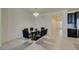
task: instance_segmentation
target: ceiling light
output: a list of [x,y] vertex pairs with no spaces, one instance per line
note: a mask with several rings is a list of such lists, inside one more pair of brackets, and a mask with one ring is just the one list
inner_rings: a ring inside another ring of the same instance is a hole
[[35,13],[34,11],[33,16],[37,17],[38,15],[39,17],[39,13],[37,12],[38,8],[34,8],[35,10],[34,9]]
[[39,16],[39,13],[38,12],[34,12],[33,14],[35,17]]

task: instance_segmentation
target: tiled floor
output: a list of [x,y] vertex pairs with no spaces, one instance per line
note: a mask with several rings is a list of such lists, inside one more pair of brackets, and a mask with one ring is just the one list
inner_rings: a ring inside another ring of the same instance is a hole
[[0,48],[2,50],[78,50],[79,48],[79,40],[75,38],[52,38],[50,39],[42,38],[38,41],[30,41],[26,39],[27,40],[23,39],[19,39],[13,40],[9,42],[4,44],[2,48]]

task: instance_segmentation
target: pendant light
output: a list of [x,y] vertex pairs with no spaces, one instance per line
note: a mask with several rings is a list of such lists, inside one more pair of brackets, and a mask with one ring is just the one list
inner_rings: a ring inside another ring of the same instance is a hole
[[35,13],[34,11],[33,15],[35,17],[39,16],[39,13],[37,11],[36,13],[37,9],[36,7],[35,9]]

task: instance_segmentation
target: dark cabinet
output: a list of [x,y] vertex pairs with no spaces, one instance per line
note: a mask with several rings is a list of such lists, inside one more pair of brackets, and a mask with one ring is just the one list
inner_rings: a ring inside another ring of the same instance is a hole
[[68,31],[68,37],[72,37],[77,38],[77,29],[68,29],[67,33]]
[[74,13],[69,13],[68,16],[68,24],[73,24],[74,22]]
[[77,13],[68,13],[68,24],[70,24],[74,27],[72,28],[77,28]]
[[77,35],[79,39],[79,12],[76,13],[77,17]]
[[77,33],[78,39],[79,37],[79,30],[78,28]]
[[[76,13],[68,13],[68,23],[67,36],[70,37],[77,38],[78,34],[77,36],[77,18],[78,12],[74,12]],[[70,25],[72,26],[69,26]]]

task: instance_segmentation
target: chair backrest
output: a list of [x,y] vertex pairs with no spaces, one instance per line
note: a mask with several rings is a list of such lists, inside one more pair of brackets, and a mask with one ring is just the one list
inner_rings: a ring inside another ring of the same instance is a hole
[[44,30],[46,29],[43,27],[41,27],[41,31]]
[[31,26],[30,31],[33,31],[33,27],[32,28]]
[[48,29],[45,30],[45,36],[47,33]]
[[23,37],[25,38],[29,38],[29,33],[28,28],[26,28],[22,31],[23,33]]

